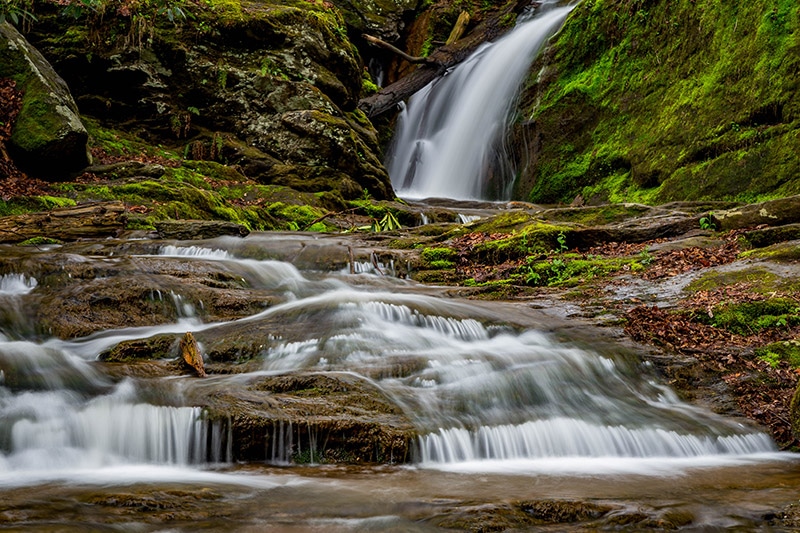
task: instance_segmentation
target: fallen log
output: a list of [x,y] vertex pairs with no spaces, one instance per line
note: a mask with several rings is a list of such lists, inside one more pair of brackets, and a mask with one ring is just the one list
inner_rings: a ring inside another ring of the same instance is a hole
[[0,243],[15,243],[38,237],[49,238],[64,241],[69,241],[87,238],[99,238],[115,236],[124,229],[127,221],[123,201],[112,201],[78,205],[49,211],[10,216],[0,218]]
[[360,100],[358,106],[368,117],[373,118],[392,109],[400,102],[406,99],[452,67],[465,60],[484,42],[495,40],[513,27],[513,16],[532,4],[530,0],[511,0],[499,11],[481,23],[466,36],[449,45],[445,45],[437,49],[413,72],[374,94]]

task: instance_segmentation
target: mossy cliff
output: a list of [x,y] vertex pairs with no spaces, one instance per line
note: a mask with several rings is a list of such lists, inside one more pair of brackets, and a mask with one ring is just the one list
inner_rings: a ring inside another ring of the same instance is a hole
[[184,159],[212,161],[233,167],[245,177],[263,184],[287,186],[302,192],[336,191],[346,198],[359,197],[366,188],[376,199],[394,196],[382,163],[375,129],[356,108],[363,86],[364,63],[348,36],[348,28],[340,11],[330,2],[314,1],[251,2],[234,0],[175,4],[184,6],[180,12],[157,10],[125,16],[111,2],[103,15],[85,14],[77,20],[68,17],[56,6],[41,4],[28,38],[66,79],[82,114],[95,119],[100,127],[119,129],[138,136],[148,144],[169,148]]
[[652,203],[686,199],[729,199],[751,201],[800,193],[800,17],[795,0],[719,1],[709,0],[585,0],[577,6],[547,52],[535,64],[523,96],[515,137],[527,164],[518,179],[516,196],[538,202],[572,201],[579,193],[588,201],[636,201]]

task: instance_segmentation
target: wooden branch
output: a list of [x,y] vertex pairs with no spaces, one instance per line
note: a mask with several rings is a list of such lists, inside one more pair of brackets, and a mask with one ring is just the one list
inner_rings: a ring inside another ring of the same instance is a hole
[[0,242],[9,243],[19,242],[36,237],[46,237],[66,241],[84,238],[94,238],[114,236],[125,228],[126,220],[124,204],[120,201],[113,201],[79,205],[50,211],[11,216],[0,218]]
[[452,44],[437,48],[415,71],[374,94],[360,100],[358,106],[370,119],[392,109],[400,102],[406,99],[432,81],[446,72],[450,68],[465,60],[484,42],[496,39],[512,28],[514,24],[509,24],[509,18],[531,4],[530,0],[510,0],[506,5],[491,17],[480,24],[466,36]]
[[390,44],[374,36],[363,34],[363,38],[370,43],[388,50],[397,55],[409,63],[416,64],[428,63],[430,62],[429,58],[423,57],[412,56]]
[[466,11],[462,11],[457,20],[448,38],[445,43],[446,45],[450,45],[456,42],[463,34],[470,20],[470,14]]

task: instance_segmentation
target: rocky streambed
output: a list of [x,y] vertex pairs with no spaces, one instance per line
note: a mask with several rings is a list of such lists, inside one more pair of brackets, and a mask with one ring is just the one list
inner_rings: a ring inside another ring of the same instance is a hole
[[[207,478],[191,468],[168,480],[126,478],[114,488],[93,489],[107,466],[53,476],[19,467],[14,434],[3,436],[7,486],[40,475],[46,487],[71,486],[60,506],[89,506],[97,523],[187,524],[198,519],[213,529],[223,514],[251,512],[275,486],[283,487],[272,508],[285,528],[341,520],[336,527],[476,529],[535,528],[558,524],[638,529],[721,526],[790,528],[797,520],[790,493],[799,484],[795,462],[754,468],[748,481],[735,481],[735,469],[693,474],[688,497],[648,492],[658,468],[645,462],[603,475],[596,460],[536,474],[560,490],[527,492],[521,465],[479,476],[404,467],[426,463],[425,448],[448,437],[438,429],[456,424],[470,429],[518,424],[544,401],[529,394],[548,365],[588,369],[559,375],[557,414],[571,413],[569,403],[590,404],[602,390],[612,408],[594,414],[612,428],[623,419],[646,421],[651,415],[618,410],[631,386],[651,403],[664,401],[649,380],[667,382],[682,398],[702,407],[712,425],[718,412],[749,432],[759,423],[783,449],[796,447],[791,405],[796,383],[798,248],[791,221],[764,207],[686,204],[656,208],[635,205],[557,209],[523,204],[438,204],[404,205],[406,211],[438,222],[391,232],[339,234],[265,233],[177,241],[143,233],[53,245],[3,246],[1,260],[4,403],[29,391],[70,391],[67,411],[45,419],[67,419],[89,411],[104,397],[113,405],[121,396],[170,410],[151,414],[176,418],[185,408],[200,409],[203,439],[169,441],[172,447],[188,446],[188,464],[212,464],[237,480]],[[59,522],[55,508],[14,489],[1,521],[34,528]],[[205,358],[205,379],[180,360],[180,338],[192,330]],[[299,513],[296,500],[305,489],[322,497],[334,487],[347,487],[330,503]],[[732,213],[724,207],[768,219],[731,227]],[[511,381],[512,396],[498,404],[500,378]],[[615,396],[616,371],[636,378]],[[684,475],[690,467],[671,465],[656,475]],[[731,489],[710,497],[708,488],[722,479]],[[607,490],[582,491],[586,474]],[[6,410],[4,417],[13,424],[32,415]],[[599,353],[596,362],[578,362],[574,353]],[[458,488],[462,483],[483,485],[473,496]],[[49,439],[26,452],[59,448]],[[564,357],[544,364],[530,354]],[[240,516],[234,518],[244,531],[253,524]],[[686,501],[694,496],[707,501],[699,507]],[[601,379],[606,365],[614,366],[614,374]],[[478,380],[480,375],[493,376],[494,386]],[[661,406],[672,412],[677,397]]]

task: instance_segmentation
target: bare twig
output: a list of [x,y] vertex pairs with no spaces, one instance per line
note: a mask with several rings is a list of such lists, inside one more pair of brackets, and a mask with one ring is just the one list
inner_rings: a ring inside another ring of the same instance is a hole
[[426,57],[412,56],[390,44],[374,36],[363,34],[364,39],[370,43],[388,50],[399,56],[403,59],[412,64],[435,63],[435,62]]

